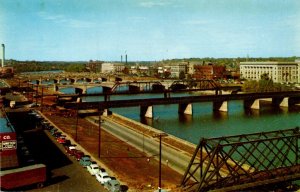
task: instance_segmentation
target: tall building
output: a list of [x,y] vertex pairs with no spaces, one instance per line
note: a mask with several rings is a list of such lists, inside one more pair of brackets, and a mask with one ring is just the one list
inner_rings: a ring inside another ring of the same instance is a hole
[[181,72],[184,72],[182,73],[186,74],[188,69],[188,64],[186,63],[175,63],[170,65],[170,69],[171,77],[176,78],[178,78]]
[[300,81],[300,61],[295,61],[297,62],[241,62],[240,65],[240,77],[245,79],[252,80],[260,80],[262,75],[267,74],[269,78],[273,80],[273,82],[282,83],[299,83]]

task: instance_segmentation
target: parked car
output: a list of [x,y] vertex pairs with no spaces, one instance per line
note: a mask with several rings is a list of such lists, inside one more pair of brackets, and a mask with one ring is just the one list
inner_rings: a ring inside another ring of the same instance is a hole
[[100,173],[104,175],[108,175],[108,174],[104,168],[100,168],[99,170],[99,174]]
[[56,128],[54,128],[50,130],[51,135],[53,135],[59,130]]
[[63,144],[64,148],[66,149],[67,146],[68,148],[71,144],[71,141],[66,139],[64,143]]
[[66,139],[66,136],[64,135],[62,135],[57,138],[57,142],[61,144],[65,143]]
[[86,167],[90,165],[91,164],[91,160],[89,156],[83,156],[80,160],[79,162],[81,166],[82,165],[84,167]]
[[117,180],[108,180],[108,181],[104,183],[104,186],[108,191],[113,192],[119,192],[121,188],[120,185],[119,181]]
[[52,135],[56,138],[57,138],[62,135],[62,132],[57,131]]
[[84,153],[83,152],[79,150],[75,150],[73,154],[73,155],[76,159],[78,162],[84,155]]
[[94,175],[99,173],[99,171],[100,167],[96,164],[91,164],[87,166],[87,169],[91,175]]
[[111,177],[109,176],[108,175],[105,171],[104,173],[99,172],[99,173],[95,175],[98,182],[100,182],[103,186],[104,184],[105,183],[110,180],[111,180]]
[[76,150],[76,145],[68,145],[70,146],[66,147],[66,151],[68,154],[72,156],[73,155],[75,150]]

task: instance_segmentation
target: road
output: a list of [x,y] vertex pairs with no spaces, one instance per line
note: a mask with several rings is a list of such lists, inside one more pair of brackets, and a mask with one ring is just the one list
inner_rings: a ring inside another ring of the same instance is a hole
[[[159,142],[158,138],[151,137],[146,134],[141,134],[136,132],[131,129],[111,121],[105,120],[102,124],[102,129],[103,129],[111,134],[133,146],[139,150],[145,152],[149,155],[149,159],[152,157],[158,159],[159,149]],[[172,168],[183,175],[186,170],[187,166],[191,159],[191,156],[186,155],[185,151],[181,151],[173,147],[167,146],[164,142],[162,145],[162,160],[164,164]],[[88,118],[92,123],[96,124],[95,121],[99,117]]]

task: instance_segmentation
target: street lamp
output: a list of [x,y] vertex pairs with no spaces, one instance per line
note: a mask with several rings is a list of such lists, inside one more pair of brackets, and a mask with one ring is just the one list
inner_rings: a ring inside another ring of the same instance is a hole
[[159,192],[161,192],[161,157],[162,141],[162,137],[164,137],[169,136],[165,133],[156,133],[158,134],[154,134],[153,137],[155,138],[159,138],[159,143],[160,141],[159,146]]

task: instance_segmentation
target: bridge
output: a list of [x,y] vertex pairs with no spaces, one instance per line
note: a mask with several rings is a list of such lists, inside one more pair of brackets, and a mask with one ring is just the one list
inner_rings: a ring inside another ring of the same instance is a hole
[[140,106],[140,115],[146,117],[153,118],[153,106],[157,105],[178,104],[178,112],[180,113],[192,115],[193,111],[193,103],[206,102],[213,102],[213,111],[228,111],[228,101],[235,100],[244,100],[244,109],[260,109],[260,99],[272,98],[272,105],[278,107],[288,107],[296,104],[300,102],[300,91],[292,91],[290,92],[275,92],[253,93],[234,94],[222,95],[205,95],[197,96],[177,97],[157,98],[145,99],[123,100],[106,101],[94,102],[67,102],[63,104],[66,108],[89,109],[97,109],[100,111],[107,110],[110,108],[114,108],[129,107]]
[[181,91],[196,91],[213,90],[217,95],[223,91],[232,91],[236,92],[241,90],[241,86],[223,86],[213,80],[208,80],[204,79],[200,80],[177,80],[155,81],[128,81],[124,82],[120,79],[116,78],[114,82],[112,81],[103,80],[104,78],[101,80],[86,78],[77,79],[67,78],[62,79],[54,79],[45,81],[41,79],[36,81],[36,85],[43,86],[48,86],[52,85],[55,91],[57,91],[61,88],[68,87],[73,87],[77,89],[79,94],[86,94],[88,88],[95,87],[103,87],[103,93],[130,93],[166,93],[165,97],[169,97],[168,91],[174,92]]
[[266,188],[270,185],[274,185],[289,181],[300,180],[300,134],[299,127],[292,129],[275,131],[225,137],[207,139],[203,137],[199,142],[183,177],[181,185],[186,191],[223,191],[237,191],[249,189],[260,186]]

